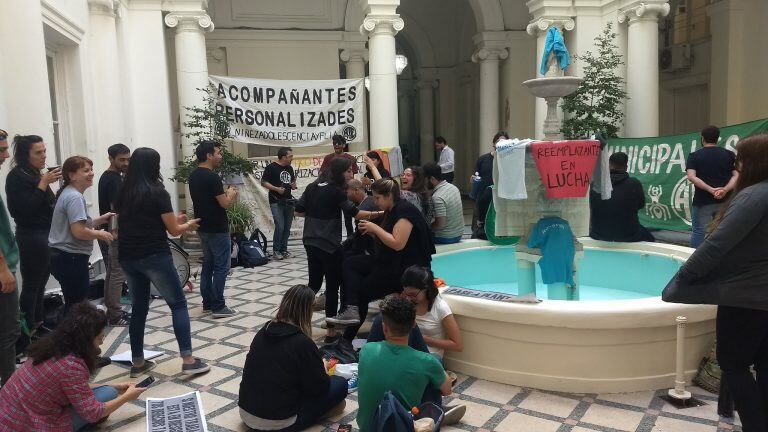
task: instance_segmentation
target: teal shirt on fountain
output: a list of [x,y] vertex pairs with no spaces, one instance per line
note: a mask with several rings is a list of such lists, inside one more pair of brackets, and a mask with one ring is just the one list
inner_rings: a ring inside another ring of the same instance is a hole
[[539,261],[543,283],[547,284],[564,283],[574,287],[573,270],[573,263],[575,255],[574,236],[569,224],[566,220],[558,217],[546,217],[539,220],[530,235],[527,246],[531,248],[539,248],[542,252],[542,257]]

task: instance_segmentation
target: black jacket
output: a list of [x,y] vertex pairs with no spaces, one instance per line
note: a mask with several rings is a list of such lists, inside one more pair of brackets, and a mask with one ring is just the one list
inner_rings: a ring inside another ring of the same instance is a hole
[[328,392],[330,381],[323,364],[321,354],[313,341],[294,325],[278,322],[272,322],[266,324],[255,336],[246,359],[239,395],[239,407],[253,415],[268,420],[283,420],[296,415],[303,400],[316,398]]
[[55,196],[49,186],[45,192],[37,187],[40,181],[40,175],[20,166],[16,166],[9,172],[6,182],[6,189],[8,209],[15,222],[18,229],[50,230],[53,212],[55,205]]
[[611,171],[610,175],[613,188],[610,200],[602,200],[600,194],[590,189],[590,202],[591,216],[590,237],[599,240],[619,242],[653,241],[653,239],[645,228],[639,224],[638,211],[645,207],[645,196],[642,185],[637,179],[629,177],[628,173],[621,171]]

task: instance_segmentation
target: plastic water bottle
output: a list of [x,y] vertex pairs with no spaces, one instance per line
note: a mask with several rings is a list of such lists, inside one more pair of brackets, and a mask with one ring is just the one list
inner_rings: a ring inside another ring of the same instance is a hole
[[351,392],[356,389],[358,384],[357,383],[358,379],[357,374],[353,373],[352,377],[348,380],[348,391]]
[[471,190],[469,195],[470,199],[475,200],[477,199],[480,192],[481,182],[482,184],[482,179],[479,172],[475,172],[472,178]]

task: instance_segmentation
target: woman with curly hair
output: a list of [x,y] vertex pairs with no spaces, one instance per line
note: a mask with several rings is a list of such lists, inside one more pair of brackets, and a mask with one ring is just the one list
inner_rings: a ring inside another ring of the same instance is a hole
[[96,368],[99,346],[103,343],[107,321],[106,314],[84,301],[72,307],[69,313],[53,332],[34,342],[29,349],[29,358],[0,390],[0,429],[7,431],[79,431],[89,424],[100,421],[124,404],[137,398],[145,389],[136,387],[134,383],[122,383],[92,388],[89,383],[90,376]]

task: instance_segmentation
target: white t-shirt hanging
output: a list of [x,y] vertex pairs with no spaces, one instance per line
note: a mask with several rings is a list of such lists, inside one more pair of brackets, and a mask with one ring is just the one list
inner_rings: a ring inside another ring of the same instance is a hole
[[[430,311],[423,315],[416,315],[416,322],[423,336],[439,339],[446,339],[444,328],[441,321],[447,316],[452,314],[450,307],[439,294],[435,300]],[[430,352],[435,354],[442,358],[444,353],[444,349],[429,346]]]

